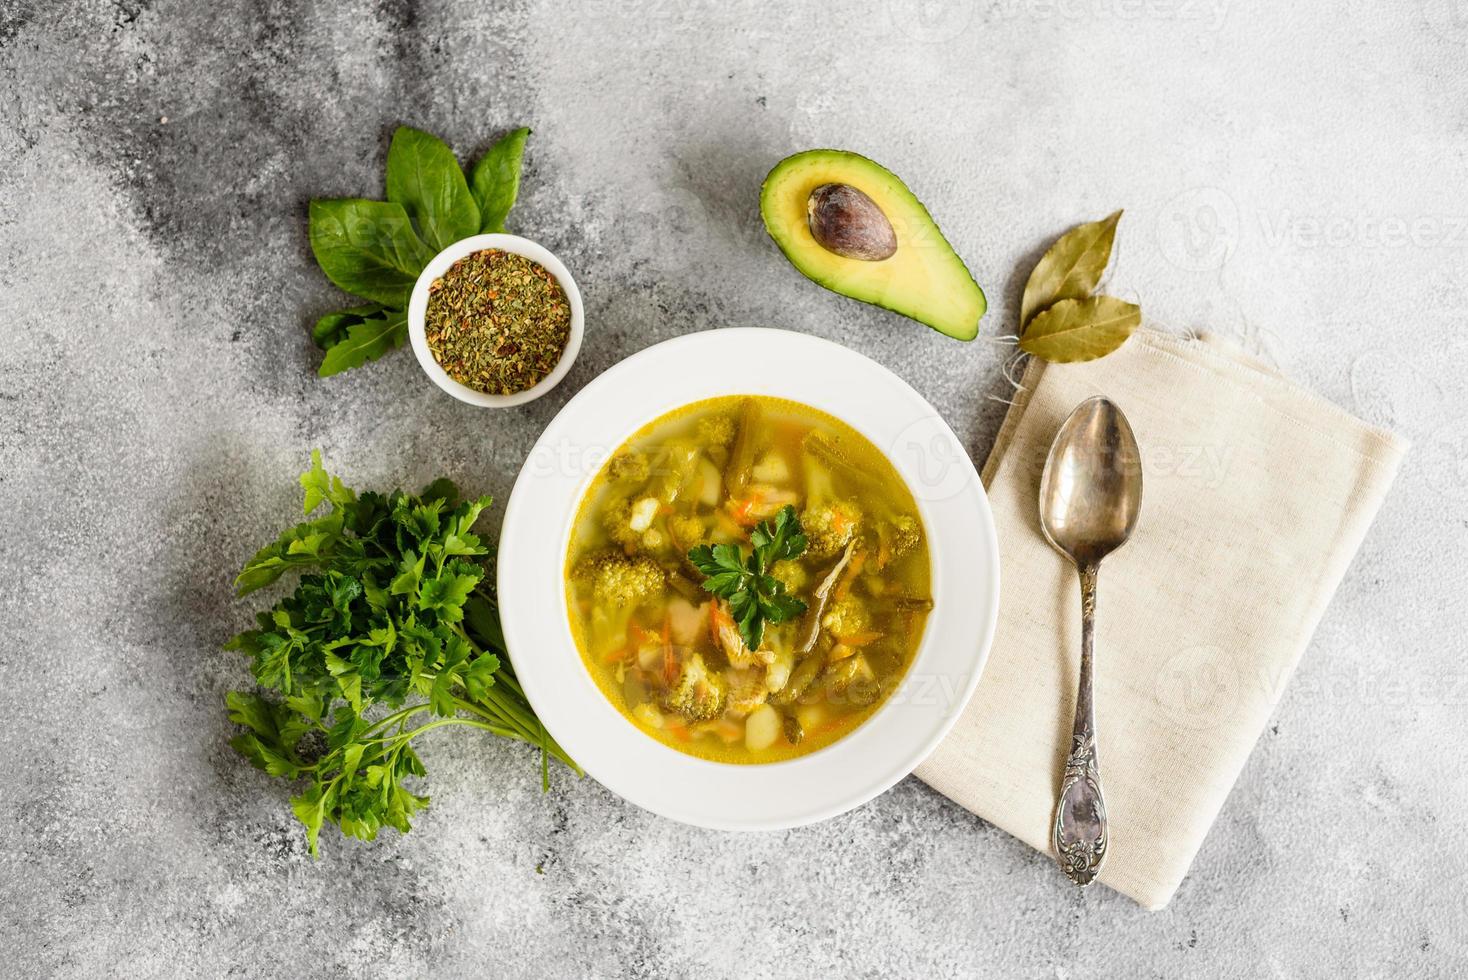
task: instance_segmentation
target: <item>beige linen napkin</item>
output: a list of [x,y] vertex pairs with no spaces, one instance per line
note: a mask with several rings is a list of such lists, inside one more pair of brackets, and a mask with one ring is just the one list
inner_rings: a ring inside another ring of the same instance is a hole
[[1153,910],[1165,906],[1184,877],[1395,476],[1405,445],[1209,338],[1187,339],[1145,330],[1107,358],[1075,366],[1032,362],[983,471],[1001,547],[1001,600],[997,633],[980,685],[959,724],[916,774],[940,792],[1036,848],[1051,854],[1049,835],[1073,714],[1079,655],[1079,599],[1075,571],[1044,539],[1037,520],[1038,483],[1051,440],[1071,408],[1087,397],[1104,393],[1126,412],[1141,447],[1145,489],[1140,521],[1130,543],[1103,562],[1097,607],[1096,702],[1099,758],[1110,823],[1111,849],[1099,880]]

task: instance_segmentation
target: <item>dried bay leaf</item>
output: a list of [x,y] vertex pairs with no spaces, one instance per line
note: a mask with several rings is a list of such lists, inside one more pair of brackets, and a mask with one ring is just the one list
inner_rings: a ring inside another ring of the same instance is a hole
[[1058,239],[1043,256],[1028,279],[1022,299],[1020,334],[1025,336],[1032,317],[1064,300],[1078,300],[1089,296],[1098,284],[1110,259],[1116,228],[1123,211],[1119,210],[1105,218],[1077,226]]
[[1026,353],[1044,360],[1058,363],[1087,361],[1105,356],[1121,346],[1141,322],[1140,306],[1105,295],[1081,299],[1063,299],[1036,315],[1025,332],[1019,346]]

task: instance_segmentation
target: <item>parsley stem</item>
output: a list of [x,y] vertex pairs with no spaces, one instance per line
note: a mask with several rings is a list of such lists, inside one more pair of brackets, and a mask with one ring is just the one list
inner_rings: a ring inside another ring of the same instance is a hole
[[[584,773],[530,712],[522,690],[508,673],[496,672],[496,682],[504,682],[514,693],[496,692],[493,687],[487,690],[485,702],[475,702],[463,697],[454,697],[455,707],[484,720],[474,725],[501,735],[541,747],[580,775]],[[380,734],[384,729],[417,713],[430,710],[429,703],[421,702],[400,709],[372,723],[363,735],[380,737],[361,739],[366,742],[385,743],[401,737],[403,732],[386,735]],[[435,675],[425,671],[422,676],[431,681]],[[467,724],[469,719],[458,719]]]
[[405,743],[433,729],[454,724],[465,725],[488,731],[500,736],[524,740],[516,732],[478,720],[455,717],[445,717],[436,719],[410,731],[399,731],[384,737],[361,740],[362,742],[372,744]]
[[424,702],[409,706],[394,712],[370,724],[365,734],[371,734],[392,723],[422,711],[429,710],[429,705]]
[[509,688],[522,700],[527,700],[523,690],[519,684],[513,673],[503,668],[496,676],[498,682],[503,684]]
[[[530,725],[518,724],[518,732],[514,737],[531,744],[541,747],[544,752],[548,752],[570,768],[579,776],[584,775],[584,771],[580,768],[548,733],[544,726],[532,717]],[[495,718],[493,711],[502,710],[503,704],[490,705],[488,710],[470,702],[456,699],[460,707],[486,718]],[[517,723],[512,715],[507,718],[513,725]]]
[[489,703],[515,720],[528,733],[537,733],[540,727],[539,721],[528,710],[515,703],[513,696],[497,690],[495,686],[490,686],[485,691],[485,701]]

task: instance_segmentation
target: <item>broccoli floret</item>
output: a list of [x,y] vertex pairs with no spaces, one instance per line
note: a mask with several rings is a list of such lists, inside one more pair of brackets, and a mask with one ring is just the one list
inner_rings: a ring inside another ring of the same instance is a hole
[[623,499],[607,505],[602,516],[603,528],[611,540],[625,549],[635,549],[641,538],[640,533],[633,530],[631,526],[631,514],[632,502],[628,499]]
[[890,558],[895,559],[900,558],[914,550],[921,541],[922,534],[921,527],[916,518],[908,515],[900,515],[892,519],[889,530],[889,538]]
[[699,445],[689,440],[675,439],[667,441],[654,467],[654,474],[646,492],[668,506],[675,503],[693,475],[699,456]]
[[631,557],[614,552],[603,552],[584,558],[577,571],[591,582],[594,601],[620,609],[629,609],[661,592],[666,584],[666,574],[654,559],[642,555]]
[[642,482],[648,478],[650,470],[649,460],[644,453],[627,451],[616,454],[610,461],[608,465],[608,476],[615,481]]
[[703,418],[699,422],[697,428],[697,436],[699,441],[705,445],[720,446],[728,446],[733,440],[735,436],[735,426],[733,418],[727,415],[717,415]]
[[821,559],[833,557],[842,550],[859,528],[860,512],[849,503],[838,501],[831,503],[807,508],[800,518],[802,527],[808,542],[807,555],[812,558]]
[[802,564],[792,560],[783,560],[776,563],[769,573],[779,581],[784,584],[786,592],[793,594],[805,587],[808,581],[808,572]]
[[833,634],[839,637],[855,635],[866,631],[870,623],[865,607],[854,597],[849,595],[838,600],[829,608],[822,620],[822,625]]
[[669,530],[677,546],[686,551],[703,541],[706,533],[706,528],[702,519],[692,515],[674,515],[668,519]]
[[695,652],[684,662],[677,680],[664,695],[663,704],[666,709],[677,713],[691,721],[701,721],[713,719],[723,713],[727,691],[727,684],[722,675],[710,671],[705,664],[701,655]]

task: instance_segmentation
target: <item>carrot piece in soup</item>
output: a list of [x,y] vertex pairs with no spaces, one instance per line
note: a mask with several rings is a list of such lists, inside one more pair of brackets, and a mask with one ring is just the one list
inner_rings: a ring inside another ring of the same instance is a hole
[[849,592],[866,559],[866,551],[857,551],[853,556],[834,592],[834,597],[839,600],[845,597]]
[[663,654],[664,659],[663,664],[664,679],[666,684],[671,684],[676,680],[678,673],[678,665],[671,639],[671,622],[669,617],[665,617],[662,632]]

